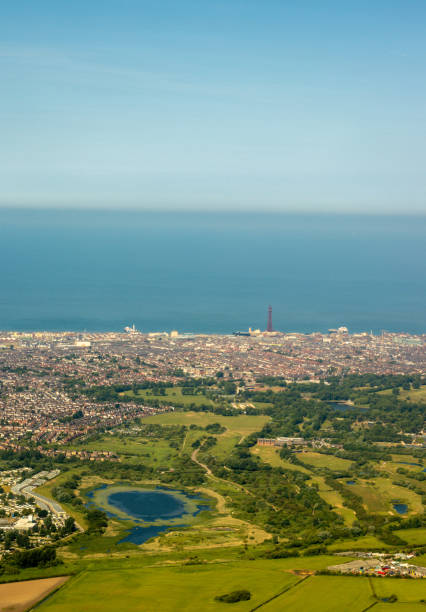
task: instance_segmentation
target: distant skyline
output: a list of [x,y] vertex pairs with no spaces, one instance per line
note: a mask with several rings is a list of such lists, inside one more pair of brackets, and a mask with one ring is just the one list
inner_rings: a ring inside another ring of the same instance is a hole
[[321,0],[293,2],[247,0],[101,0],[65,2],[23,0],[19,3],[5,3],[0,12],[0,65],[2,80],[0,103],[0,207],[95,207],[160,209],[367,213],[426,213],[426,78],[426,3],[422,0]]

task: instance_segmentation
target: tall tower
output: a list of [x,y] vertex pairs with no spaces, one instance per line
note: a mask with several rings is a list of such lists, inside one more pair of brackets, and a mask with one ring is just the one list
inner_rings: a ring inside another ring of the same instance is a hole
[[267,332],[271,332],[273,331],[272,320],[272,307],[273,306],[269,305],[268,310],[268,315],[267,328]]

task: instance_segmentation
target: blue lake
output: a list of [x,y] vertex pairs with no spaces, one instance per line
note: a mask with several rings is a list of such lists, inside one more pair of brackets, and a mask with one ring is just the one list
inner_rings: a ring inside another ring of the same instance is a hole
[[134,490],[132,491],[120,492],[114,493],[108,496],[108,500],[109,504],[131,516],[148,522],[160,519],[162,520],[180,517],[184,514],[185,510],[184,504],[181,500],[169,493],[153,490]]
[[126,535],[119,543],[129,542],[139,545],[164,532],[182,528],[188,526],[192,518],[198,515],[201,511],[211,510],[209,502],[195,495],[179,490],[157,488],[153,489],[145,489],[123,485],[102,485],[86,494],[89,500],[86,507],[97,507],[104,511],[108,517],[121,521],[130,521],[134,523]]
[[[171,526],[167,525],[161,525],[157,526],[153,526],[145,527],[137,526],[133,527],[127,535],[121,540],[117,543],[123,543],[127,542],[132,543],[138,545],[142,544],[152,538],[157,537],[161,533],[165,532],[171,529]],[[186,525],[174,525],[173,528],[178,529],[183,527]]]
[[399,514],[406,514],[408,510],[408,509],[407,505],[402,503],[394,503],[393,506],[394,510]]

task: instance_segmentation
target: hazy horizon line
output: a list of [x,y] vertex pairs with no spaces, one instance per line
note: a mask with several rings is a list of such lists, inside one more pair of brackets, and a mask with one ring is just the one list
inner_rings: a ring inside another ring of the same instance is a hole
[[8,205],[0,203],[0,211],[17,212],[73,212],[138,213],[161,214],[197,214],[201,215],[210,214],[271,215],[304,216],[338,216],[347,217],[354,216],[361,217],[365,216],[372,217],[426,217],[426,211],[409,210],[405,211],[385,211],[373,209],[368,210],[352,209],[339,210],[333,209],[323,210],[286,208],[288,209],[268,208],[259,209],[251,208],[233,208],[229,207],[223,208],[216,208],[166,207],[158,207],[95,205],[53,205],[48,204],[42,205]]

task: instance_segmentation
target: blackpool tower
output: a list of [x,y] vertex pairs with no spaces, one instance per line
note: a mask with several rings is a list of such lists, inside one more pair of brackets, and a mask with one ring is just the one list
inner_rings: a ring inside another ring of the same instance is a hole
[[272,307],[273,306],[269,305],[268,310],[268,315],[267,328],[267,332],[271,332],[273,331],[272,320]]

